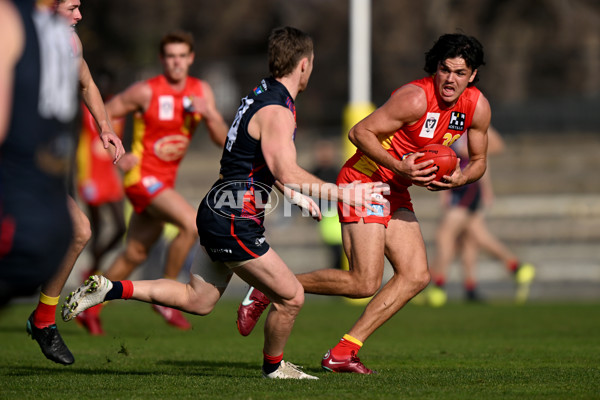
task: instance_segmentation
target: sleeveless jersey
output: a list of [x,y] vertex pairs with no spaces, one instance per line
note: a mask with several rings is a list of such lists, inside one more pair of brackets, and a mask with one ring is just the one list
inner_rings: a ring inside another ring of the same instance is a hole
[[[92,115],[86,106],[82,104],[82,124],[77,151],[77,176],[78,190],[81,197],[86,203],[96,206],[109,202],[120,201],[123,197],[123,187],[120,173],[114,164],[110,152],[105,148],[99,136],[97,125]],[[124,126],[124,119],[112,120],[112,126],[116,134],[121,138]]]
[[72,124],[78,109],[77,93],[78,69],[76,59],[72,57],[69,41],[70,32],[62,17],[35,7],[34,1],[14,1],[14,5],[22,16],[25,39],[22,55],[15,67],[11,114],[6,137],[0,148],[0,282],[14,282],[14,287],[25,286],[36,287],[56,270],[66,251],[71,238],[71,224],[66,202],[67,194],[65,184],[74,148],[74,135]]
[[194,111],[192,105],[192,97],[203,97],[202,81],[188,76],[184,89],[178,92],[172,89],[163,74],[147,80],[152,90],[152,96],[148,109],[136,115],[134,121],[134,131],[132,145],[132,151],[139,159],[139,164],[125,174],[124,183],[126,188],[141,182],[150,190],[153,185],[160,183],[168,187],[173,187],[175,182],[178,167],[187,150],[191,138],[202,116],[199,112]]
[[[263,210],[275,180],[265,161],[260,142],[251,137],[248,131],[248,123],[258,110],[266,106],[277,105],[288,108],[296,118],[294,101],[284,85],[272,78],[265,78],[247,96],[243,98],[228,134],[221,161],[219,180],[213,185],[213,189],[227,184],[230,189],[236,191],[235,198],[239,192],[243,193],[243,205],[235,203],[235,206],[227,207],[226,213],[253,219],[261,225],[264,218]],[[213,196],[206,196],[210,206],[214,206],[218,200]]]
[[[428,144],[441,144],[449,146],[468,130],[471,125],[474,112],[480,93],[476,86],[469,87],[463,92],[454,106],[447,108],[437,100],[433,77],[427,77],[408,83],[422,88],[425,92],[427,100],[427,109],[424,115],[414,124],[404,126],[389,137],[382,141],[381,146],[397,159],[401,159],[408,154],[413,153]],[[352,158],[349,165],[368,176],[372,176],[375,171],[387,180],[394,180],[404,186],[411,186],[411,181],[395,176],[389,169],[378,165],[358,149],[356,153]]]

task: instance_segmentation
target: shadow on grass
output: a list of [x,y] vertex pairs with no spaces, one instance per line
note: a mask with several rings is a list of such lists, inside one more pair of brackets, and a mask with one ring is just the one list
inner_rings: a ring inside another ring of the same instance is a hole
[[[70,375],[83,375],[94,376],[98,375],[145,376],[160,374],[177,376],[181,375],[181,370],[185,370],[186,375],[224,377],[246,377],[255,378],[257,374],[260,374],[260,366],[255,363],[200,360],[194,361],[162,360],[156,362],[152,368],[144,370],[136,366],[135,370],[125,370],[119,367],[113,368],[80,368],[69,366],[57,369],[58,365],[50,367],[44,366],[13,366],[9,368],[4,367],[0,367],[0,376],[12,377],[47,376],[66,377]],[[164,369],[160,367],[169,367]]]

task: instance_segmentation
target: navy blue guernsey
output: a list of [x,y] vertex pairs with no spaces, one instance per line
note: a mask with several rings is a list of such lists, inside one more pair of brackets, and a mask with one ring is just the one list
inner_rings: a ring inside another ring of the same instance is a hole
[[[271,105],[279,105],[287,108],[295,115],[295,105],[291,96],[283,84],[272,78],[265,78],[243,99],[228,134],[220,165],[219,179],[212,188],[225,185],[236,192],[243,191],[243,203],[237,202],[235,207],[229,207],[226,212],[238,216],[253,219],[260,224],[262,223],[262,210],[260,205],[265,203],[275,180],[265,161],[260,141],[251,137],[248,132],[248,125],[251,119],[261,108]],[[207,200],[211,206],[219,200],[213,197]]]
[[67,207],[66,181],[74,149],[75,132],[72,128],[75,116],[79,109],[77,96],[78,72],[78,60],[72,57],[71,32],[64,19],[51,11],[35,7],[35,1],[13,1],[21,16],[25,41],[22,54],[14,69],[14,82],[10,120],[5,140],[0,146],[0,296],[8,297],[12,291],[35,289],[55,271],[67,250],[71,237],[71,220]]
[[267,78],[262,80],[260,85],[254,88],[250,94],[242,99],[241,104],[227,136],[227,140],[221,160],[220,179],[229,181],[234,180],[255,180],[269,186],[273,184],[274,179],[265,162],[260,146],[260,142],[251,137],[248,132],[248,124],[255,113],[265,106],[274,105],[280,105],[289,109],[295,115],[295,107],[294,102],[284,85],[272,78]]

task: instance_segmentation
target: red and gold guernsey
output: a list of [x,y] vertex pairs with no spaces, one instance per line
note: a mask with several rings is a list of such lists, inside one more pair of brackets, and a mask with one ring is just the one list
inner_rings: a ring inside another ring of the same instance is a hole
[[192,103],[193,97],[203,97],[202,80],[188,76],[184,89],[178,92],[172,89],[163,74],[147,80],[152,90],[152,96],[148,109],[144,112],[135,114],[132,147],[132,153],[138,157],[139,163],[124,175],[125,190],[136,212],[141,212],[149,205],[153,197],[165,189],[174,187],[178,167],[186,152],[192,136],[202,116],[193,110]]
[[[469,87],[462,93],[454,107],[445,108],[437,99],[432,76],[408,83],[422,88],[425,92],[427,99],[427,109],[424,115],[414,124],[404,126],[392,135],[381,142],[382,147],[397,159],[401,159],[408,154],[412,153],[429,144],[441,144],[449,146],[468,130],[471,124],[474,112],[480,93],[478,89],[473,86]],[[377,171],[379,175],[387,181],[391,181],[395,175],[388,169],[378,165],[357,149],[356,153],[346,164],[370,177]],[[410,181],[396,177],[395,183],[410,186]]]
[[[427,144],[441,144],[449,146],[466,132],[471,125],[474,112],[480,93],[476,87],[469,87],[462,93],[454,107],[445,108],[437,99],[432,76],[408,83],[421,87],[425,92],[427,99],[427,109],[423,116],[414,124],[404,126],[381,142],[382,147],[398,160],[409,154],[416,152]],[[357,180],[364,182],[375,182],[380,181],[390,184],[390,193],[384,196],[389,202],[389,209],[381,206],[375,211],[348,207],[342,203],[338,203],[338,213],[340,222],[346,223],[353,222],[363,219],[365,223],[379,223],[387,226],[394,212],[401,207],[414,212],[408,188],[413,183],[409,180],[396,174],[386,168],[378,165],[358,149],[355,154],[346,162],[339,173],[337,181],[337,185],[348,184]]]
[[[79,194],[86,203],[96,206],[109,202],[120,201],[123,197],[123,188],[121,176],[113,162],[111,154],[104,146],[100,138],[95,120],[87,107],[82,104],[82,124],[77,152],[77,179]],[[124,118],[112,121],[113,130],[121,138],[124,126]]]

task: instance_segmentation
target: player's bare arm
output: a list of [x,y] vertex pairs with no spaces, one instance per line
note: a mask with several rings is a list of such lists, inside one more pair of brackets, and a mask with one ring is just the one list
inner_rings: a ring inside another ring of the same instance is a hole
[[[377,183],[356,184],[347,188],[340,188],[333,183],[327,183],[300,167],[296,161],[297,157],[293,137],[295,126],[293,115],[287,108],[273,105],[264,107],[256,113],[249,123],[249,132],[253,137],[261,140],[261,148],[267,164],[274,177],[284,185],[292,185],[293,189],[301,190],[303,194],[312,195],[322,198],[335,201],[340,200],[352,205],[364,206],[371,197],[371,193],[383,193],[388,187]],[[366,208],[371,208],[368,204]]]
[[434,181],[427,188],[434,191],[461,186],[475,181],[481,178],[485,172],[487,165],[487,159],[488,137],[487,132],[490,124],[491,116],[491,111],[489,103],[483,94],[480,94],[474,113],[472,123],[467,132],[467,143],[469,155],[469,163],[462,171],[458,165],[460,161],[457,161],[457,167],[452,175],[445,177],[445,182]]
[[83,101],[95,120],[99,130],[99,135],[103,143],[105,149],[108,149],[110,145],[114,146],[114,153],[113,162],[116,164],[120,159],[124,155],[125,151],[120,138],[115,133],[110,122],[101,94],[93,79],[88,66],[85,60],[81,58],[80,69],[80,85]]
[[[106,110],[109,118],[113,119],[122,118],[132,112],[143,112],[148,108],[152,95],[152,91],[149,85],[144,82],[136,82],[123,92],[113,97],[110,101],[106,103]],[[118,165],[121,170],[126,172],[135,166],[139,162],[138,157],[128,151],[123,157],[121,162]]]
[[152,90],[146,82],[136,82],[124,91],[113,97],[106,105],[106,109],[108,114],[111,119],[123,118],[130,113],[138,111],[141,112],[145,112],[149,106],[152,96]]
[[193,108],[201,114],[209,133],[210,139],[217,145],[222,148],[226,140],[228,128],[221,114],[217,109],[213,91],[209,84],[205,82],[202,82],[203,97],[193,99]]
[[[297,165],[297,155],[295,145],[293,141],[293,135],[295,128],[295,123],[293,115],[289,109],[276,105],[262,107],[250,120],[248,131],[253,138],[261,141],[261,148],[267,164],[274,177],[284,185],[293,184],[298,185],[307,184],[311,186],[324,186],[324,190],[336,191],[337,186],[333,184],[328,184]],[[317,193],[307,193],[316,195]]]
[[17,12],[11,2],[0,0],[0,36],[2,39],[0,42],[0,69],[0,143],[2,143],[8,130],[8,124],[11,111],[14,72],[14,68],[23,51],[24,43],[24,33],[19,14]]
[[383,105],[353,127],[349,133],[349,139],[372,160],[396,173],[423,184],[434,178],[423,178],[435,171],[434,167],[427,168],[433,161],[424,162],[416,165],[415,160],[424,154],[416,153],[407,157],[403,160],[399,160],[390,155],[382,146],[382,142],[394,135],[394,133],[405,125],[409,125],[418,121],[426,111],[427,103],[424,91],[414,85],[406,85],[396,91]]

